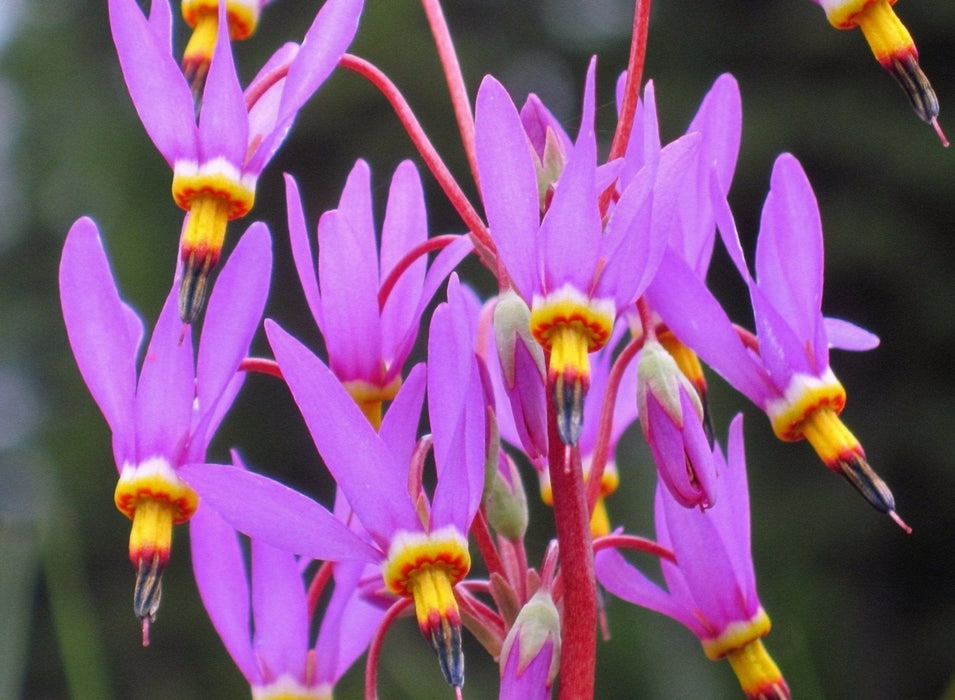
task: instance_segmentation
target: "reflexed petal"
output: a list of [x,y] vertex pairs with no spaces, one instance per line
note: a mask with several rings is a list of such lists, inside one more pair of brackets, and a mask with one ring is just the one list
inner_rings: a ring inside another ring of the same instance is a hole
[[333,686],[338,680],[366,650],[385,612],[384,607],[371,602],[363,596],[359,586],[362,578],[381,572],[376,568],[357,562],[342,562],[335,565],[334,580],[334,591],[323,616],[315,647],[316,658],[321,659],[317,671],[316,686],[325,683]]
[[636,568],[627,562],[617,550],[608,549],[596,553],[594,563],[595,573],[602,586],[618,597],[645,608],[661,613],[683,624],[700,637],[704,630],[691,611],[654,583]]
[[307,497],[267,477],[232,466],[213,464],[187,464],[179,470],[178,475],[198,492],[205,507],[210,507],[235,529],[279,549],[315,559],[336,561],[343,560],[381,561],[382,554],[356,535],[324,507]]
[[265,224],[257,222],[251,225],[234,249],[217,280],[210,297],[199,344],[196,381],[201,415],[205,418],[215,408],[227,385],[233,378],[241,361],[248,353],[250,344],[261,319],[269,289],[272,262],[271,237]]
[[297,184],[291,175],[285,174],[287,211],[291,248],[295,266],[310,310],[319,328],[322,328],[321,300],[317,276],[317,259],[313,256],[307,227]]
[[[714,627],[709,627],[709,636],[720,634],[729,622],[747,620],[756,613],[756,609],[746,609],[752,601],[742,601],[738,592],[740,585],[726,545],[710,511],[682,507],[666,494],[658,494],[657,507],[663,509],[670,541],[678,562],[679,569],[692,596],[695,607]],[[671,567],[664,567],[664,573],[670,587],[669,571]],[[713,510],[719,508],[721,504],[717,502]]]
[[828,347],[823,358],[814,358],[807,355],[806,340],[797,336],[792,327],[787,323],[789,319],[781,314],[764,295],[761,287],[750,285],[750,292],[759,346],[760,357],[774,384],[783,392],[788,386],[793,373],[798,372],[817,375],[822,374],[828,365]]
[[306,660],[309,643],[309,617],[305,586],[299,564],[295,556],[270,546],[253,537],[251,545],[252,587],[252,604],[254,623],[254,649],[262,666],[273,677],[265,679],[266,683],[287,674],[304,684],[307,664]]
[[143,459],[158,455],[168,457],[175,467],[190,430],[195,396],[195,368],[191,335],[187,332],[183,336],[183,324],[178,313],[178,285],[174,285],[167,298],[156,324],[144,358],[137,388],[135,409],[137,445],[137,458]]
[[205,608],[226,649],[250,684],[262,683],[262,678],[251,644],[249,587],[246,568],[236,531],[209,507],[201,506],[190,520],[190,543],[195,581]]
[[322,301],[323,323],[322,329],[332,370],[342,381],[363,380],[374,385],[379,383],[382,369],[380,321],[377,298],[378,283],[376,257],[373,238],[371,250],[342,209],[326,212],[320,219],[318,229],[319,253],[318,268]]
[[[243,171],[259,175],[281,145],[284,135],[280,138],[270,138],[267,145],[270,150],[266,151],[262,146],[264,139],[271,137],[276,128],[280,103],[287,76],[281,74],[296,56],[299,49],[298,44],[288,42],[275,52],[245,91],[245,97],[248,110],[248,160]],[[248,102],[254,94],[255,98],[250,107]]]
[[662,318],[673,333],[734,387],[762,408],[767,400],[778,395],[778,391],[769,381],[764,371],[744,347],[725,312],[703,283],[680,257],[668,248],[657,274],[646,293],[651,306]]
[[380,429],[379,434],[393,456],[397,464],[406,465],[410,464],[412,454],[416,443],[427,378],[427,372],[424,363],[419,363],[413,367],[402,383],[401,388],[385,413]]
[[601,246],[602,230],[595,183],[596,155],[596,141],[593,124],[594,114],[594,62],[592,61],[587,73],[582,122],[576,143],[559,181],[550,206],[541,224],[540,233],[541,256],[545,261],[545,292],[555,291],[569,281],[582,292],[589,292]]
[[94,223],[89,218],[80,218],[71,228],[64,245],[59,272],[60,296],[64,320],[71,347],[81,374],[113,433],[117,459],[120,463],[134,450],[133,412],[136,378],[136,358],[139,341],[131,311],[120,299],[99,234]]
[[510,277],[521,294],[528,300],[539,290],[537,243],[539,223],[539,197],[531,150],[517,111],[503,86],[488,75],[482,82],[476,99],[475,141],[484,207],[491,232]]
[[825,351],[819,347],[823,282],[823,247],[822,230],[818,206],[810,184],[798,161],[788,153],[777,157],[771,179],[771,188],[763,208],[756,250],[755,266],[757,280],[767,299],[803,343],[810,342],[817,354]]
[[110,24],[125,81],[134,105],[149,136],[171,167],[179,158],[196,158],[198,145],[192,94],[179,67],[169,51],[168,37],[160,37],[154,33],[135,0],[109,0]]
[[363,5],[362,0],[329,0],[322,7],[304,37],[299,51],[290,69],[281,102],[280,119],[292,118],[330,74],[351,42],[356,32]]
[[[386,383],[399,373],[404,362],[411,351],[418,334],[420,321],[428,305],[447,277],[473,249],[473,244],[468,236],[462,234],[458,239],[447,246],[437,255],[427,272],[416,309],[413,315],[414,323],[406,329],[403,338],[392,349],[392,358],[385,358],[391,362],[385,378]],[[391,296],[385,306],[386,312],[392,301]]]
[[702,143],[694,177],[695,187],[686,188],[680,211],[684,230],[683,250],[684,256],[700,277],[704,278],[710,262],[714,240],[714,228],[713,207],[710,194],[710,177],[714,177],[721,191],[728,193],[737,161],[741,136],[741,101],[737,82],[730,74],[723,74],[716,80],[704,99],[697,113],[687,130],[687,135],[695,131],[702,135]]
[[409,500],[402,496],[407,493],[408,464],[397,464],[395,458],[338,380],[320,360],[276,324],[266,320],[266,332],[287,383],[311,433],[317,449],[363,525],[378,542],[387,543],[394,529],[404,529],[410,532],[420,529],[420,522]]
[[433,314],[428,347],[428,407],[431,424],[438,478],[432,505],[432,529],[453,523],[461,532],[467,532],[483,494],[485,446],[485,408],[483,391],[475,360],[473,336],[470,331],[464,296],[456,275],[452,275],[448,290],[448,303],[438,307]]
[[[411,161],[403,161],[395,171],[390,188],[385,217],[382,227],[380,254],[380,278],[381,282],[412,248],[425,241],[428,235],[426,211],[421,181],[416,168]],[[383,359],[390,362],[394,349],[398,346],[410,327],[418,324],[418,318],[415,314],[425,277],[427,265],[426,257],[421,256],[407,268],[393,288],[381,312]]]
[[362,9],[362,0],[329,0],[322,7],[305,36],[285,79],[275,120],[271,131],[265,135],[254,155],[249,161],[247,169],[254,172],[261,172],[284,140],[300,108],[304,105],[330,74],[351,42],[357,29],[359,17]]
[[840,319],[826,317],[823,320],[829,347],[846,350],[859,351],[869,350],[878,346],[880,342],[878,336],[850,322]]
[[224,3],[219,3],[219,13],[218,36],[204,90],[199,125],[200,161],[204,163],[220,156],[240,170],[244,163],[248,146],[248,119],[244,96],[237,76],[228,35],[228,25]]

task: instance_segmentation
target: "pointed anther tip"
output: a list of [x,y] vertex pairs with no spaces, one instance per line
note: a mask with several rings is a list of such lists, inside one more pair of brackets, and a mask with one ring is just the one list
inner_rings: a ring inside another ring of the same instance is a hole
[[[885,482],[878,476],[862,455],[854,454],[849,457],[845,457],[839,460],[838,465],[839,472],[874,508],[883,513],[888,514],[896,520],[894,496]],[[903,529],[908,527],[901,523]]]
[[207,255],[201,265],[192,255],[184,266],[180,284],[178,304],[180,317],[184,324],[191,324],[198,318],[205,305],[209,290],[209,278],[211,270],[214,264]]
[[930,122],[940,140],[943,147],[948,148],[950,144],[943,131],[936,116]]
[[897,525],[907,534],[912,534],[912,528],[904,522],[895,510],[891,510],[887,513]]
[[144,648],[149,646],[150,642],[149,634],[150,628],[150,618],[145,616],[142,620],[142,645]]
[[553,396],[555,404],[558,433],[561,440],[567,447],[572,447],[578,444],[582,432],[583,414],[583,405],[585,390],[581,377],[575,377],[569,380],[562,375],[558,375],[554,383]]

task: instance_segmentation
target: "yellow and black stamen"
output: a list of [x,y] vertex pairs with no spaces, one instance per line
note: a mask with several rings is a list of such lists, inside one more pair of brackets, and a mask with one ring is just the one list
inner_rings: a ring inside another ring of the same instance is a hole
[[418,627],[435,650],[444,677],[451,687],[462,688],[464,681],[464,658],[461,638],[463,626],[460,611],[454,593],[454,586],[465,577],[470,569],[470,559],[466,539],[452,525],[432,533],[398,533],[393,540],[387,561],[383,564],[383,578],[388,590],[397,595],[414,599]]
[[892,9],[893,0],[854,0],[829,11],[828,17],[831,24],[840,30],[860,27],[876,59],[885,70],[890,73],[903,89],[914,111],[925,122],[932,125],[944,145],[948,147],[948,142],[938,123],[939,103],[933,87],[919,65],[917,48],[909,32]]
[[904,530],[910,530],[895,512],[895,501],[890,489],[868,464],[861,444],[839,417],[847,399],[844,388],[829,370],[823,379],[795,376],[788,394],[794,397],[781,400],[767,410],[775,433],[781,439],[787,441],[807,439],[827,467],[844,478],[876,509],[891,516]]
[[568,284],[544,298],[535,298],[530,316],[530,329],[533,336],[549,355],[548,366],[548,379],[555,407],[559,435],[564,445],[575,446],[579,441],[583,420],[583,404],[590,381],[589,353],[599,350],[609,340],[615,316],[615,308],[612,301],[590,299]]
[[[183,265],[179,297],[179,312],[183,323],[191,323],[197,319],[203,308],[209,291],[209,277],[220,257],[229,221],[246,215],[254,205],[254,188],[241,183],[235,168],[223,162],[192,173],[175,172],[171,191],[177,204],[189,212],[180,243],[180,255]],[[177,164],[177,171],[186,169]]]
[[761,638],[770,632],[771,624],[768,616],[761,607],[751,620],[731,623],[718,637],[702,640],[703,650],[710,660],[727,659],[738,679],[746,697],[750,700],[788,700],[792,697],[788,686],[780,670],[765,648]]
[[170,556],[173,526],[188,521],[198,506],[198,495],[189,487],[178,479],[166,460],[159,458],[152,458],[137,466],[125,467],[115,490],[114,501],[118,509],[132,520],[129,544],[129,558],[137,574],[134,592],[134,613],[143,623],[143,643],[147,646],[149,624],[154,621],[161,602],[163,570]]

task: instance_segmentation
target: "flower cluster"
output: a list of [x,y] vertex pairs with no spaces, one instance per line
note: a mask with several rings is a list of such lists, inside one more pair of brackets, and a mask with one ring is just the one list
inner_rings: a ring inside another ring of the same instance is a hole
[[[891,493],[839,416],[847,397],[830,364],[829,349],[869,350],[879,339],[849,322],[822,316],[823,229],[810,182],[794,155],[782,154],[773,166],[751,272],[728,200],[741,139],[741,95],[732,75],[718,76],[681,137],[661,142],[653,82],[641,83],[649,1],[636,2],[634,50],[616,89],[617,124],[606,156],[596,135],[597,59],[586,66],[579,128],[570,135],[535,94],[518,107],[500,80],[484,77],[471,106],[437,0],[424,0],[484,215],[470,204],[389,77],[364,59],[344,53],[359,29],[362,0],[326,0],[300,43],[280,47],[243,91],[231,45],[254,32],[267,0],[182,0],[182,14],[194,32],[180,59],[171,44],[173,16],[168,0],[153,0],[147,15],[135,0],[109,0],[109,18],[122,72],[143,126],[172,169],[172,197],[186,212],[172,287],[141,360],[142,319],[120,298],[96,224],[82,217],[68,234],[59,271],[63,315],[78,367],[111,430],[117,470],[116,506],[132,520],[129,554],[136,572],[134,607],[148,643],[175,525],[191,520],[193,570],[207,613],[255,698],[330,698],[339,678],[367,652],[366,694],[373,698],[382,639],[401,614],[410,609],[457,698],[465,685],[464,635],[471,634],[500,665],[501,697],[592,697],[597,622],[603,615],[598,588],[682,622],[700,639],[707,658],[727,658],[748,698],[789,698],[789,687],[762,643],[771,623],[756,594],[741,417],[732,420],[725,454],[719,418],[710,412],[705,364],[765,413],[780,440],[809,442],[825,464],[904,528]],[[365,77],[383,93],[466,225],[466,233],[430,235],[421,175],[411,160],[395,168],[380,225],[376,223],[371,164],[359,159],[345,180],[337,206],[310,224],[296,179],[285,176],[289,246],[305,300],[322,337],[320,352],[283,328],[280,307],[262,323],[271,272],[271,236],[262,222],[248,228],[213,283],[228,221],[251,213],[258,180],[305,104],[337,65]],[[334,503],[318,502],[245,465],[236,446],[227,464],[215,464],[206,451],[250,370],[285,383],[335,487]],[[937,127],[938,105],[911,43],[887,2],[821,2],[835,27],[861,26],[880,61],[905,87],[920,117]],[[636,464],[615,449],[624,430],[638,422],[659,477],[655,498],[656,542],[620,531],[612,494]],[[722,249],[749,293],[753,331],[734,323],[707,285],[710,259]],[[535,471],[556,535],[545,552],[527,552],[529,511],[524,482]],[[496,277],[497,293],[483,300],[461,275],[460,263],[472,254]],[[629,549],[659,558],[665,589],[624,558]],[[249,357],[250,342],[261,326],[273,358]],[[195,354],[193,328],[203,319]]]

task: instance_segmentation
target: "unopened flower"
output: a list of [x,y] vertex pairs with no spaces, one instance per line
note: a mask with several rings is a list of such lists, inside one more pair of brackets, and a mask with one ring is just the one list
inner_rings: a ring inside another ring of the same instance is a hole
[[657,340],[649,340],[643,346],[638,363],[637,403],[641,426],[654,457],[661,479],[675,499],[683,506],[707,508],[714,504],[714,482],[717,477],[710,446],[703,427],[704,413],[700,398],[693,386],[680,369],[671,354]]
[[155,617],[161,597],[161,574],[169,558],[173,525],[187,521],[197,509],[197,494],[178,477],[182,465],[203,463],[209,442],[241,386],[245,374],[236,372],[261,318],[268,289],[271,264],[270,238],[264,224],[254,224],[240,241],[213,291],[195,359],[190,333],[184,334],[176,309],[176,288],[169,293],[137,376],[137,360],[143,327],[137,315],[120,298],[95,223],[85,218],[74,223],[64,246],[60,270],[60,291],[63,314],[72,350],[83,378],[112,430],[114,458],[121,477],[115,491],[115,506],[133,521],[128,553],[137,573],[134,608],[144,627],[144,641],[148,641],[148,625]]
[[504,640],[500,656],[501,675],[500,698],[520,698],[524,700],[543,700],[551,697],[551,688],[559,670],[561,641],[559,613],[548,589],[541,588],[523,606]]

